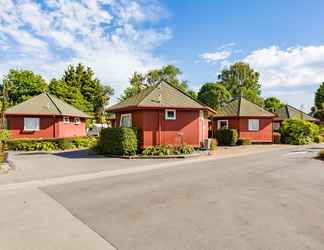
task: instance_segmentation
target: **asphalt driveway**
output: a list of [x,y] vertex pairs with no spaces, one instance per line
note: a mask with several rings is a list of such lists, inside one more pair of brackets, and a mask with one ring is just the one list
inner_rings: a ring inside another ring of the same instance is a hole
[[302,149],[298,148],[218,160],[189,163],[177,167],[141,173],[47,187],[41,189],[67,209],[76,217],[118,249],[196,249],[324,249],[324,162],[312,159],[319,148]]

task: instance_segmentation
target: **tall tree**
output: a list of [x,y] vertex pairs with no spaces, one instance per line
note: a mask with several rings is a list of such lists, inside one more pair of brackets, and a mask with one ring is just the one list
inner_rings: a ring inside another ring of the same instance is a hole
[[11,69],[8,74],[4,77],[3,82],[0,87],[2,99],[5,103],[1,104],[6,107],[18,104],[26,100],[27,100],[36,95],[46,92],[48,88],[46,81],[39,75],[27,70],[21,70]]
[[261,86],[259,83],[259,73],[255,71],[246,63],[240,62],[236,62],[228,68],[222,70],[222,71],[218,77],[219,81],[223,84],[230,93],[233,98],[236,98],[241,96],[252,102],[261,106],[263,104],[263,100],[261,97]]
[[264,108],[270,112],[274,112],[277,111],[285,105],[277,98],[275,97],[269,97],[264,100]]
[[144,75],[137,72],[134,72],[133,76],[130,79],[130,86],[125,89],[124,93],[121,97],[122,100],[126,99],[134,95],[138,94],[141,90],[154,85],[158,83],[162,80],[165,80],[171,84],[185,92],[195,98],[196,98],[196,93],[188,88],[186,81],[180,80],[179,77],[182,73],[179,68],[178,68],[173,65],[167,65],[159,69],[154,69],[149,71]]
[[225,87],[225,86],[219,83],[205,83],[200,89],[198,93],[198,100],[205,104],[206,105],[216,110],[218,109],[230,100],[231,96],[229,92]]
[[98,121],[100,120],[104,112],[104,108],[108,103],[110,98],[113,93],[112,87],[108,85],[102,85],[99,80],[95,78],[94,73],[91,68],[85,66],[79,63],[77,66],[70,65],[61,78],[62,79],[53,79],[49,86],[50,92],[68,103],[86,112],[91,113],[96,115]]
[[324,81],[320,86],[315,93],[315,105],[318,110],[324,110]]

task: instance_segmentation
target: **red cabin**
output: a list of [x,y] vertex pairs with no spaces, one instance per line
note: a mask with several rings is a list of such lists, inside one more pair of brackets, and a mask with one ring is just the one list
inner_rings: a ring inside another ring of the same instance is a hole
[[176,145],[183,144],[189,144],[195,147],[200,147],[205,140],[208,139],[208,114],[215,112],[199,102],[187,94],[167,82],[163,81],[158,84],[148,88],[136,95],[108,108],[107,112],[112,112],[116,114],[116,127],[136,127],[140,129],[142,134],[142,140],[141,144],[142,148],[162,144]]
[[277,116],[263,109],[257,105],[241,97],[242,98],[236,99],[222,107],[213,117],[213,130],[218,129],[227,128],[236,129],[239,135],[239,139],[248,139],[255,143],[272,143],[273,131],[273,119]]
[[11,138],[58,138],[80,136],[86,136],[86,131],[85,120],[91,117],[83,112],[57,98],[47,93],[43,93],[6,110],[7,126],[11,133]]

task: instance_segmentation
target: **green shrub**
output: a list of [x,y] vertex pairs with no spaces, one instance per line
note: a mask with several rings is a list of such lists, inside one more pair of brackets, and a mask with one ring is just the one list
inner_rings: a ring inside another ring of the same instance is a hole
[[5,141],[9,139],[10,139],[10,131],[7,129],[0,129],[0,141]]
[[218,143],[216,139],[211,139],[210,150],[214,151],[215,150],[216,150]]
[[315,143],[320,143],[324,142],[324,137],[321,135],[319,135],[315,137],[314,140]]
[[98,148],[99,152],[103,154],[120,155],[133,155],[137,153],[138,147],[138,143],[136,131],[132,128],[107,128],[101,130],[100,138],[99,139]]
[[219,145],[224,146],[232,146],[236,145],[236,144],[238,140],[238,133],[236,129],[220,129],[215,132],[216,138],[218,142]]
[[324,160],[324,150],[321,150],[318,155],[318,158],[322,160]]
[[194,150],[192,146],[187,144],[183,144],[181,145],[161,145],[151,146],[144,149],[142,153],[143,155],[156,156],[176,155],[183,155],[192,154]]
[[63,150],[79,148],[89,148],[96,144],[96,138],[92,137],[77,137],[75,138],[66,138],[44,139],[21,139],[7,140],[6,145],[9,150],[22,151],[44,151]]
[[250,139],[240,139],[237,141],[237,145],[251,145],[252,143]]
[[286,119],[282,124],[279,130],[279,131],[281,135],[281,140],[283,143],[297,145],[301,145],[308,144],[314,142],[315,138],[315,137],[319,136],[320,132],[319,126],[311,122],[299,119]]
[[280,133],[276,132],[274,132],[273,135],[273,143],[276,144],[280,144],[281,142],[281,137]]

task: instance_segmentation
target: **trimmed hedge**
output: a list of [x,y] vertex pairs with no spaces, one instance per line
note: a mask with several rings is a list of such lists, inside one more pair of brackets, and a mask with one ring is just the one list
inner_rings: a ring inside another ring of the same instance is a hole
[[6,145],[9,150],[22,151],[43,151],[64,150],[71,149],[86,148],[90,148],[94,147],[97,143],[97,138],[88,136],[90,137],[81,137],[65,138],[43,139],[17,139],[9,140],[5,141]]
[[99,153],[103,154],[116,155],[135,155],[138,150],[139,146],[138,138],[140,133],[138,129],[130,128],[106,128],[101,130],[101,132],[98,144],[98,148]]
[[238,133],[236,129],[219,129],[221,130],[216,130],[215,134],[219,145],[224,146],[232,146],[236,145],[236,144],[238,140]]
[[252,143],[250,139],[240,139],[237,141],[237,145],[251,145]]
[[183,155],[192,154],[194,150],[192,146],[187,144],[184,144],[180,145],[159,145],[148,147],[142,151],[143,155],[156,156],[176,155]]

